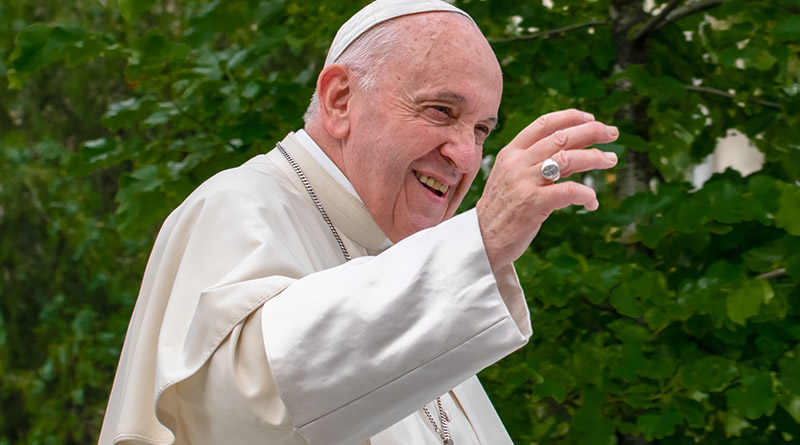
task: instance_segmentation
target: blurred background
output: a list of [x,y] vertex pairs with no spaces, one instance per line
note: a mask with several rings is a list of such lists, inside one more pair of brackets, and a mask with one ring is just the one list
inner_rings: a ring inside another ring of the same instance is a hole
[[[473,16],[494,47],[506,78],[500,126],[484,146],[486,174],[498,150],[539,114],[576,107],[620,128],[620,140],[604,147],[620,155],[620,167],[575,178],[597,189],[601,206],[594,214],[570,208],[554,214],[516,265],[530,304],[535,335],[526,347],[480,374],[515,443],[603,444],[776,443],[800,441],[800,15],[800,0],[467,0],[455,2]],[[287,132],[298,129],[334,31],[366,1],[209,0],[1,0],[0,5],[0,444],[82,444],[96,442],[121,347],[149,252],[162,220],[200,183],[218,171],[270,150]],[[474,206],[486,179],[480,174],[462,208]]]

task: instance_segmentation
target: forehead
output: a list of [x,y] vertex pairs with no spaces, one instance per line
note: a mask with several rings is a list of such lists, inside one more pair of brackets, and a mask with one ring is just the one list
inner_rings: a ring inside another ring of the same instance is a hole
[[502,91],[502,74],[494,53],[486,40],[474,24],[467,18],[459,14],[438,12],[413,15],[399,19],[401,41],[386,63],[386,78],[416,95],[435,98],[456,103],[468,104],[481,97],[490,102],[499,102]]
[[432,12],[400,17],[397,21],[399,40],[394,54],[405,61],[412,60],[419,62],[435,62],[443,58],[462,61],[479,60],[485,63],[493,62],[497,63],[491,48],[485,38],[470,19],[460,14],[449,12]]

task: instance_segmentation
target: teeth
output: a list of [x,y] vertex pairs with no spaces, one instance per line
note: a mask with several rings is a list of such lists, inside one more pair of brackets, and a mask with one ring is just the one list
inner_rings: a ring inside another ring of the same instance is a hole
[[429,187],[442,193],[446,193],[449,188],[449,186],[443,184],[431,177],[429,177],[418,172],[414,172],[419,181]]

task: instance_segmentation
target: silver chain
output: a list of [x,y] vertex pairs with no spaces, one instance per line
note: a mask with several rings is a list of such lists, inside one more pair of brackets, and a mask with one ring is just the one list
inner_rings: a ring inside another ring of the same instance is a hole
[[278,142],[277,147],[295,171],[312,199],[337,242],[346,261],[350,261],[351,258],[338,233],[328,216],[312,187],[310,183],[299,166],[289,154],[285,150]]
[[[307,178],[299,166],[283,147],[279,142],[276,146],[292,167],[300,179],[330,230],[338,244],[346,261],[350,261],[351,258],[338,233],[328,216]],[[437,397],[436,401],[439,418],[441,425],[441,429],[425,405],[422,408],[428,419],[432,425],[435,432],[439,435],[443,442],[443,445],[455,445],[450,435],[447,424],[450,420],[448,412],[443,408],[442,404],[441,397]]]
[[433,427],[435,432],[439,435],[443,442],[443,445],[454,445],[454,442],[449,434],[448,423],[450,419],[449,413],[443,408],[442,404],[441,397],[437,397],[436,402],[441,428],[437,424],[427,407],[423,405],[422,409],[428,418]]

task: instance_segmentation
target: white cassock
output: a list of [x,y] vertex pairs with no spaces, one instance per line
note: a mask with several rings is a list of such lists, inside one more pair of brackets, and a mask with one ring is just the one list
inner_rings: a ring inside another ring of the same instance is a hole
[[439,394],[452,419],[449,426],[455,445],[512,443],[474,374],[525,344],[531,333],[529,314],[513,266],[493,275],[483,245],[476,212],[472,210],[409,237],[384,250],[390,244],[339,171],[304,132],[288,135],[282,144],[308,178],[353,260],[346,263],[338,244],[294,170],[278,150],[254,158],[239,167],[219,173],[201,186],[166,219],[153,248],[125,341],[101,433],[99,443],[147,444],[442,444],[421,407],[426,404],[436,418],[436,409],[430,402]]

